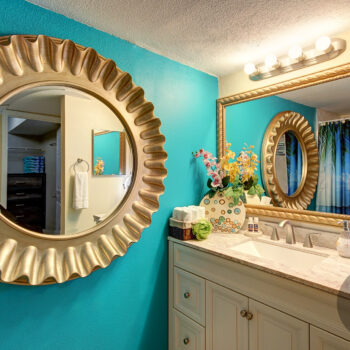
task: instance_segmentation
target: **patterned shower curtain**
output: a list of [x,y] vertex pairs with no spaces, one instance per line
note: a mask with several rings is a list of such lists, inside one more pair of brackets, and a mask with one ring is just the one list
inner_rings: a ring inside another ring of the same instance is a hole
[[318,144],[319,154],[319,163],[320,167],[316,200],[316,210],[326,212],[350,215],[350,121],[345,122],[329,122],[324,125],[320,125],[319,130]]
[[287,169],[288,191],[288,196],[293,195],[298,188],[302,177],[302,152],[297,138],[294,133],[288,131],[285,133],[286,153]]

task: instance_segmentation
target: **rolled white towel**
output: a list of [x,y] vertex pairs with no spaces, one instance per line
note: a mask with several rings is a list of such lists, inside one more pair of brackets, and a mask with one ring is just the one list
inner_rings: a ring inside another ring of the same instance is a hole
[[205,208],[200,206],[198,206],[199,215],[199,219],[201,219],[205,218]]
[[197,206],[192,205],[190,206],[189,207],[190,211],[191,209],[192,215],[192,221],[194,222],[198,220],[199,218],[200,220],[200,214]]
[[172,218],[179,221],[183,221],[183,208],[181,207],[176,207],[173,209],[173,213]]
[[187,207],[183,207],[183,221],[186,222],[192,222],[193,220],[193,213],[191,208]]

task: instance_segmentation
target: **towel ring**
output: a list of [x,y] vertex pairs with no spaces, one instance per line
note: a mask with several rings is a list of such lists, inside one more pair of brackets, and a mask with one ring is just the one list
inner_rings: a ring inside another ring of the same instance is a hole
[[86,163],[87,167],[87,173],[90,169],[89,164],[86,160],[79,158],[78,158],[74,165],[74,170],[76,173],[76,166],[81,163],[83,162]]

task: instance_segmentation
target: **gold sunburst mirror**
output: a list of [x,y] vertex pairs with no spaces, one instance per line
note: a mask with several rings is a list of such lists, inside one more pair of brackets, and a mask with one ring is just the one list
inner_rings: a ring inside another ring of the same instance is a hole
[[[318,157],[318,149],[316,143],[315,137],[310,124],[301,114],[291,111],[283,111],[275,116],[270,123],[265,132],[262,146],[261,159],[263,160],[261,170],[263,183],[274,204],[279,207],[294,209],[307,209],[315,193],[318,177],[319,164]],[[288,176],[288,171],[296,173]],[[291,145],[286,148],[286,144]],[[294,160],[295,165],[291,164]],[[289,149],[290,155],[286,149]]]
[[106,267],[116,258],[125,254],[131,244],[138,241],[143,230],[151,224],[151,216],[159,207],[159,197],[164,191],[163,181],[167,174],[165,166],[167,155],[163,147],[166,138],[160,131],[161,121],[153,114],[154,106],[145,99],[142,88],[135,86],[129,74],[120,70],[112,60],[104,58],[93,49],[83,47],[71,41],[39,35],[15,35],[0,37],[0,112],[1,116],[0,241],[0,278],[1,282],[33,285],[65,282],[78,277],[85,277],[95,270]]

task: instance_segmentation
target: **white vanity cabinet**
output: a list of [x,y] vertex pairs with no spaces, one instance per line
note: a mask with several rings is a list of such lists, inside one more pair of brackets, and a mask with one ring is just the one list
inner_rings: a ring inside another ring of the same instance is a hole
[[350,350],[350,342],[346,341],[346,340],[341,338],[322,330],[312,326],[310,326],[310,350]]
[[249,301],[249,312],[254,316],[249,323],[249,350],[309,350],[309,325],[305,322],[301,321],[296,318],[260,303],[251,299]]
[[246,317],[242,317],[240,313],[243,312],[248,312],[248,298],[245,296],[213,283],[206,281],[206,350],[213,350],[217,349],[224,350],[248,350],[248,321]]
[[295,318],[226,288],[207,281],[206,296],[207,300],[206,307],[207,318],[206,327],[206,349],[209,350],[277,350],[286,349],[295,350],[299,349],[307,350],[309,346],[309,328],[308,324]]
[[350,332],[340,320],[336,309],[337,301],[336,296],[305,285],[216,256],[170,240],[169,245],[169,349],[174,350],[301,350],[350,350]]

